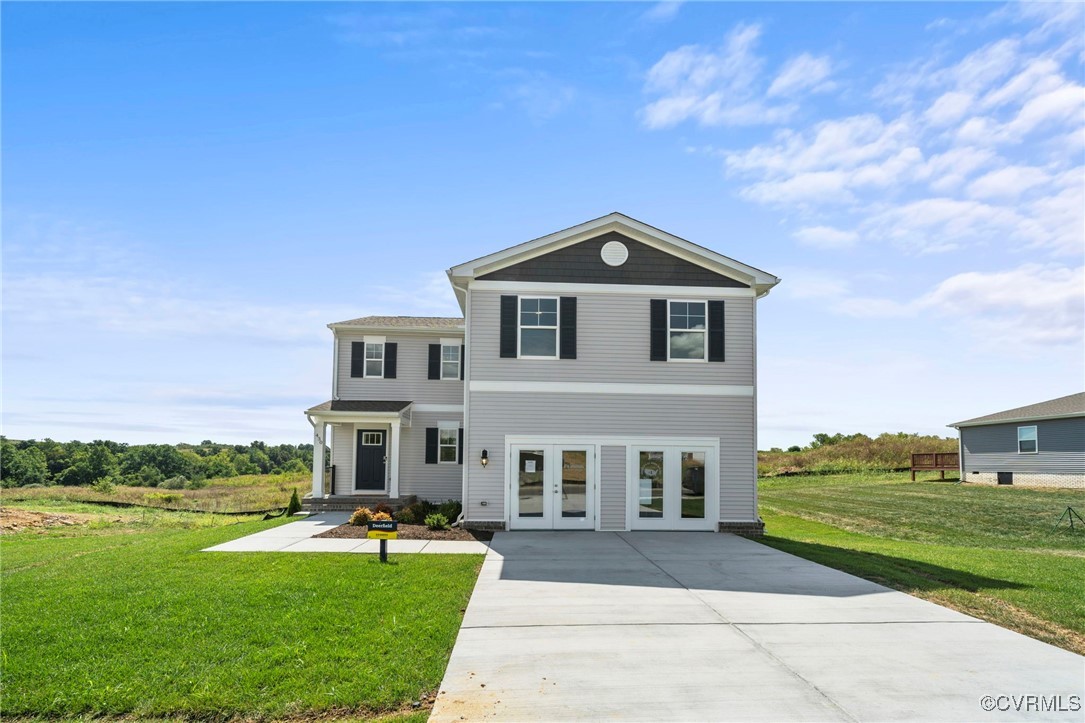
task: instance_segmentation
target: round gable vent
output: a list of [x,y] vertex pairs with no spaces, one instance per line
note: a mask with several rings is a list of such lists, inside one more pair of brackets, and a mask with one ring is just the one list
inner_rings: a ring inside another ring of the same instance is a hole
[[608,265],[613,267],[620,266],[626,262],[628,258],[628,249],[622,242],[616,241],[608,241],[601,249],[601,259]]

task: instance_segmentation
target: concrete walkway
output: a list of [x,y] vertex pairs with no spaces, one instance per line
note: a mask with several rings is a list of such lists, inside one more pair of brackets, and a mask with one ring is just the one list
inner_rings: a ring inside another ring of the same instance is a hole
[[[350,515],[344,512],[330,512],[310,516],[303,519],[214,546],[205,550],[211,552],[326,552],[379,553],[379,540],[355,539],[316,538],[315,536],[347,522]],[[485,554],[488,549],[487,543],[476,541],[426,540],[388,540],[388,554],[418,553],[437,554]]]
[[[944,721],[1083,720],[1085,700],[1085,658],[948,609],[735,536],[706,533],[515,533],[496,534],[469,604],[430,721],[551,721],[597,719],[656,721],[858,721],[931,720]],[[1047,702],[1023,699],[1028,696],[1047,696]]]

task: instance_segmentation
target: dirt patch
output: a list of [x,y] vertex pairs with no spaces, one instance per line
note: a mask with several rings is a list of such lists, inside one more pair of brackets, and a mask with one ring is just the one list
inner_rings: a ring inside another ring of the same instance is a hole
[[[493,535],[492,531],[474,530],[468,530],[457,528],[446,530],[431,530],[423,525],[413,525],[400,523],[398,527],[398,539],[429,540],[443,540],[488,541],[492,539]],[[367,537],[367,526],[354,526],[346,524],[337,527],[315,536],[319,538],[362,539]]]
[[43,530],[56,527],[77,526],[85,523],[85,519],[74,515],[54,513],[46,513],[21,509],[0,507],[0,533],[11,533],[29,530]]

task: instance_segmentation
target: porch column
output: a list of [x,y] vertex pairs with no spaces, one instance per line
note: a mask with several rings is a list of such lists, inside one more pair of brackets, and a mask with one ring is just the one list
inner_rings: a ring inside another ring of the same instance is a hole
[[390,422],[389,467],[390,471],[389,494],[390,498],[399,498],[399,468],[400,446],[400,420],[397,419]]
[[325,468],[324,464],[325,450],[325,422],[321,419],[314,420],[314,426],[312,494],[312,499],[319,499],[323,497],[324,493],[324,480]]

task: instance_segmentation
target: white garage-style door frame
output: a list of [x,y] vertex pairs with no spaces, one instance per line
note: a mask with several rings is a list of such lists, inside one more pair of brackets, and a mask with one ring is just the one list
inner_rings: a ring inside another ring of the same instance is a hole
[[[507,435],[505,439],[505,515],[508,529],[601,529],[601,447],[619,446],[626,449],[626,529],[716,530],[719,520],[720,479],[719,474],[720,443],[718,438],[625,436],[619,437],[532,435]],[[642,468],[642,452],[647,466]]]

